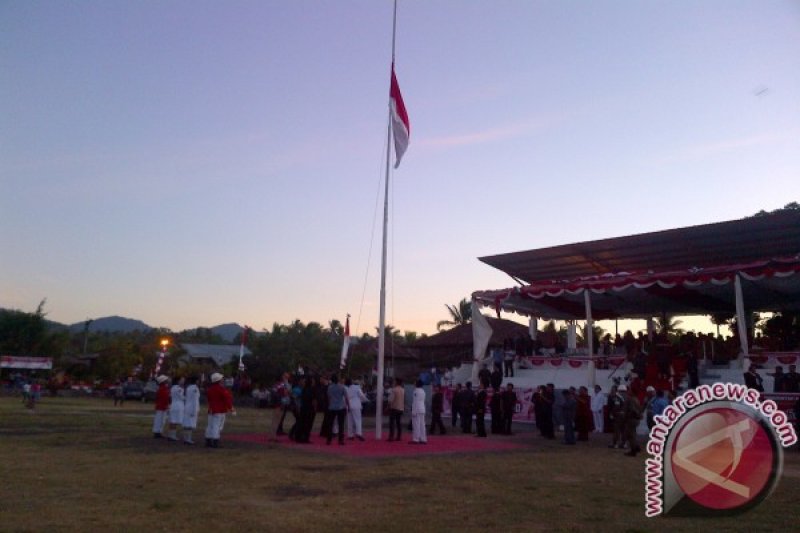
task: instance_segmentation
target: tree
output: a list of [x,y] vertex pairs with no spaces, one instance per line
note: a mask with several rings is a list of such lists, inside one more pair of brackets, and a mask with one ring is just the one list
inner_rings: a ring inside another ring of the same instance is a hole
[[472,315],[471,302],[464,298],[456,305],[451,305],[445,304],[446,307],[451,316],[451,320],[442,320],[437,323],[437,330],[441,331],[445,327],[463,325],[471,322]]
[[4,352],[22,355],[36,355],[44,344],[47,336],[47,326],[44,319],[44,305],[47,300],[42,300],[34,313],[29,313],[18,310],[0,310],[0,349]]
[[654,320],[655,326],[658,332],[662,334],[662,335],[679,334],[683,333],[683,329],[679,327],[682,323],[681,320],[674,319],[674,317],[662,312],[662,316]]
[[[385,327],[385,335],[387,342],[392,341],[397,344],[402,344],[405,342],[405,338],[403,334],[393,326],[386,324]],[[379,328],[375,328],[379,336],[379,332],[380,334]]]
[[734,318],[734,314],[730,313],[715,313],[710,316],[710,322],[716,326],[718,338],[720,335],[720,326],[729,325],[733,318]]
[[772,211],[767,211],[763,210],[763,209],[751,216],[759,217],[781,212],[788,211],[800,211],[800,204],[795,201],[788,203],[782,208],[776,209]]
[[411,331],[405,331],[403,335],[403,344],[409,344],[414,342],[425,336],[424,333],[421,337],[417,332]]
[[338,319],[334,319],[329,321],[328,326],[328,330],[332,335],[336,337],[340,337],[344,335],[344,326]]

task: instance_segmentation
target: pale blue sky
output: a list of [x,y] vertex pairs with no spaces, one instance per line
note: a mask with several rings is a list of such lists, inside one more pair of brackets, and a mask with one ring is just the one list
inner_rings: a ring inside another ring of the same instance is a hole
[[[0,0],[0,306],[31,310],[46,296],[50,318],[67,323],[116,313],[174,329],[236,321],[261,329],[277,322],[343,319],[347,311],[358,318],[386,139],[392,5],[390,1],[115,1],[41,2]],[[429,332],[447,315],[444,307],[477,290],[511,286],[510,278],[476,260],[478,256],[739,218],[800,199],[800,3],[793,1],[400,1],[398,16],[397,73],[411,120],[411,144],[399,169],[394,171],[389,321],[401,329]],[[359,330],[373,332],[378,320],[379,226]]]

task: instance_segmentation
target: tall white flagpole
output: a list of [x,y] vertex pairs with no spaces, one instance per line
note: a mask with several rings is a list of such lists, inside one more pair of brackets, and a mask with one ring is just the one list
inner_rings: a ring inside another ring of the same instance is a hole
[[[387,131],[384,207],[381,275],[380,298],[379,334],[378,355],[378,366],[377,371],[378,377],[376,403],[376,416],[375,437],[377,441],[382,439],[383,413],[384,376],[385,336],[385,314],[386,294],[385,290],[386,278],[387,248],[388,222],[388,205],[391,145],[392,128],[391,119],[391,102],[389,108],[389,118]],[[395,54],[396,21],[397,1],[395,0],[393,15],[392,50],[391,65],[394,66]]]

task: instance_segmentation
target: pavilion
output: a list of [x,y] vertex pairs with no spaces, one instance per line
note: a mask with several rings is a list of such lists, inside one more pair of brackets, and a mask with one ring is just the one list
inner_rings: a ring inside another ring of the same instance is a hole
[[[475,291],[471,297],[476,304],[494,309],[498,315],[502,311],[538,318],[586,321],[588,332],[594,319],[647,318],[662,315],[706,315],[720,313],[735,313],[741,347],[740,363],[749,355],[747,322],[753,312],[800,312],[800,210],[785,210],[779,212],[730,221],[482,257],[480,260],[508,274],[517,284],[510,288]],[[594,353],[591,335],[587,335],[590,354]]]

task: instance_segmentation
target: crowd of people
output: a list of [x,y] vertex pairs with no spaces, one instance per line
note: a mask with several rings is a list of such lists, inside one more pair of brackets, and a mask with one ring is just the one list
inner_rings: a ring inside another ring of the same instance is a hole
[[[784,372],[782,366],[775,366],[774,371],[766,374],[773,378],[773,393],[800,393],[800,374],[796,370],[796,365],[789,365],[788,372]],[[758,373],[759,365],[755,364],[751,364],[748,370],[744,375],[744,381],[747,386],[760,392],[764,392],[763,377]]]
[[[675,357],[683,359],[681,370],[687,374],[689,389],[699,386],[698,343],[703,341],[703,335],[683,335],[677,345],[669,345],[663,336],[656,335],[651,339],[641,334],[636,338],[628,331],[614,339],[608,334],[600,342],[600,353],[607,355],[623,353],[628,364],[625,376],[617,378],[607,394],[599,385],[591,392],[584,386],[557,390],[552,383],[536,387],[531,400],[536,427],[544,439],[556,439],[556,432],[563,432],[563,444],[570,445],[589,440],[591,433],[610,433],[609,448],[626,450],[626,455],[635,456],[641,451],[636,431],[643,418],[650,429],[674,398],[680,376],[675,371]],[[432,369],[421,374],[411,393],[408,423],[412,444],[426,444],[430,435],[447,433],[443,418],[446,411],[446,397],[450,399],[450,428],[481,438],[487,436],[486,417],[491,419],[490,432],[495,435],[511,435],[514,416],[521,408],[514,385],[503,381],[513,375],[519,352],[536,351],[536,345],[508,340],[506,350],[495,352],[491,371],[485,364],[478,373],[477,388],[470,382],[455,384],[453,369]],[[297,443],[310,443],[317,415],[323,417],[318,436],[329,445],[336,439],[341,446],[348,440],[364,441],[362,415],[368,400],[360,380],[340,377],[336,374],[313,375],[305,369],[293,374],[286,372],[271,390],[259,384],[251,393],[257,406],[275,405],[272,427],[275,439],[284,434]],[[185,443],[193,443],[191,435],[196,426],[198,394],[194,379],[187,386],[181,378],[165,393],[164,376],[160,377],[153,432],[159,438],[163,424],[169,421],[168,439],[175,440],[178,426],[182,428]],[[216,383],[221,391],[218,402],[209,394],[209,419],[206,435],[206,446],[218,446],[225,415],[234,411],[230,391],[220,383],[222,376],[214,373],[209,393]],[[389,442],[403,441],[404,415],[408,408],[403,380],[396,379],[387,389],[386,405],[389,423]],[[793,364],[785,374],[780,366],[772,374],[775,392],[800,392],[800,375]],[[744,376],[747,386],[763,392],[763,381],[755,364]],[[426,391],[428,384],[431,390],[430,425],[426,424]]]
[[[158,386],[155,401],[155,412],[152,429],[154,438],[164,438],[164,427],[168,427],[167,440],[178,442],[177,432],[180,426],[183,444],[194,445],[193,434],[197,427],[200,401],[200,393],[197,376],[192,376],[187,379],[182,377],[171,380],[167,375],[159,375],[156,379]],[[205,435],[205,447],[218,448],[227,413],[235,415],[232,393],[223,385],[223,374],[213,373],[210,377],[210,381],[205,391],[208,408],[208,414]]]
[[[328,445],[336,437],[340,445],[344,444],[345,434],[349,440],[364,440],[362,428],[362,410],[367,399],[359,381],[348,378],[341,383],[338,374],[314,376],[308,373],[292,376],[288,373],[284,373],[280,382],[274,389],[278,399],[278,403],[273,416],[274,437],[287,434],[291,440],[300,443],[310,443],[311,433],[318,413],[324,415],[319,436],[325,439]],[[293,422],[288,432],[284,429],[288,415],[293,416]]]

